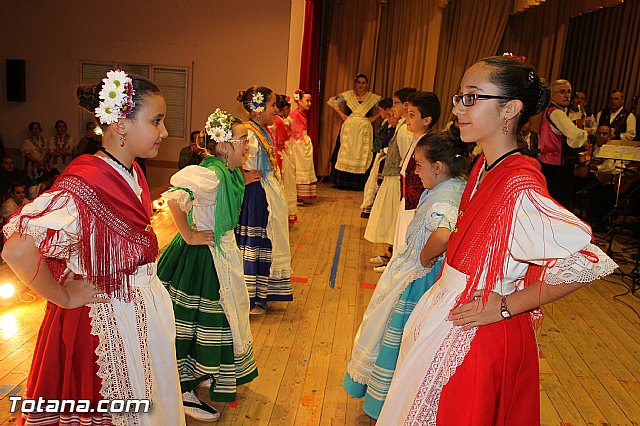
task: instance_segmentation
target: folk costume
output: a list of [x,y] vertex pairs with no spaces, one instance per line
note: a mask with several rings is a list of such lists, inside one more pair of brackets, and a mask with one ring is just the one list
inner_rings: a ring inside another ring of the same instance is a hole
[[484,156],[474,167],[461,201],[456,228],[450,238],[441,277],[416,306],[405,327],[397,368],[378,425],[470,424],[521,425],[537,425],[540,421],[538,355],[533,322],[540,310],[515,315],[510,319],[464,331],[447,320],[450,309],[472,301],[476,290],[482,291],[482,300],[485,304],[490,292],[508,295],[540,280],[552,285],[574,282],[589,282],[611,273],[617,265],[591,242],[590,228],[549,197],[538,163],[527,156],[513,155],[500,162],[479,185],[480,172],[485,166]]
[[244,193],[244,180],[239,167],[231,173],[222,159],[207,155],[200,166],[188,166],[177,173],[171,179],[172,187],[162,197],[168,200],[173,199],[188,216],[191,226],[199,230],[211,230],[214,234],[214,246],[202,245],[188,245],[179,232],[159,259],[158,276],[166,285],[173,304],[176,321],[176,349],[182,392],[191,391],[203,381],[211,379],[209,394],[210,400],[229,402],[236,401],[236,386],[252,381],[258,374],[252,348],[252,338],[249,322],[249,298],[244,280],[242,255],[236,244],[234,230],[237,224]]
[[363,201],[361,205],[362,210],[361,215],[362,218],[369,218],[374,201],[382,181],[381,173],[384,167],[384,160],[386,157],[386,148],[388,147],[390,139],[395,133],[395,126],[392,130],[391,135],[389,135],[389,122],[385,119],[375,136],[374,140],[373,153],[375,154],[370,174],[365,184],[364,190]]
[[76,276],[85,277],[111,300],[106,303],[93,303],[76,309],[64,309],[49,301],[40,330],[25,392],[25,398],[89,400],[94,410],[100,399],[116,400],[149,399],[152,405],[148,413],[82,413],[72,412],[23,414],[22,424],[54,425],[61,424],[102,424],[131,425],[184,424],[185,420],[181,402],[175,356],[175,328],[169,296],[156,275],[157,239],[150,225],[151,205],[147,183],[135,161],[132,174],[111,159],[83,154],[70,164],[51,189],[17,212],[3,229],[7,238],[16,232],[32,236],[44,260],[39,267],[48,267],[60,285]]
[[356,397],[365,397],[363,409],[370,417],[378,418],[387,394],[396,366],[403,329],[415,305],[436,281],[442,266],[444,255],[440,256],[432,268],[423,267],[420,262],[420,253],[432,233],[439,228],[446,228],[453,232],[456,223],[458,206],[466,182],[458,178],[451,178],[441,183],[431,190],[425,190],[422,195],[415,215],[408,228],[406,244],[403,250],[394,255],[380,279],[365,313],[355,339],[353,352],[347,368],[347,374],[342,385],[350,395]]
[[245,186],[245,193],[238,225],[235,230],[238,246],[243,254],[245,280],[248,290],[252,308],[257,303],[264,305],[269,301],[293,301],[293,292],[291,284],[291,258],[289,246],[289,233],[287,219],[287,204],[282,186],[276,177],[280,174],[273,149],[272,135],[253,120],[245,123],[248,130],[248,151],[244,165],[244,171],[260,171],[262,175],[260,181],[251,183]]
[[282,174],[282,182],[287,202],[288,216],[289,224],[294,224],[298,219],[297,215],[298,213],[297,201],[298,197],[296,185],[296,164],[293,151],[293,141],[291,140],[290,131],[291,123],[289,118],[282,118],[277,114],[271,130],[275,144],[275,150],[277,162]]
[[342,124],[332,159],[334,166],[332,177],[337,187],[360,190],[364,188],[367,176],[366,174],[371,164],[373,157],[372,149],[373,141],[373,128],[368,117],[381,99],[379,95],[369,92],[363,100],[359,102],[354,91],[349,90],[332,99],[330,103],[345,103],[348,117]]
[[49,153],[50,167],[58,169],[59,171],[63,171],[72,158],[76,145],[73,139],[73,137],[67,134],[60,136],[56,134],[49,139],[48,148]]
[[295,171],[297,191],[297,196],[299,200],[313,200],[316,196],[316,185],[317,179],[315,173],[313,158],[313,147],[312,142],[307,133],[307,118],[308,112],[297,109],[290,113],[289,118],[291,125],[291,136],[292,134],[291,147],[295,164]]

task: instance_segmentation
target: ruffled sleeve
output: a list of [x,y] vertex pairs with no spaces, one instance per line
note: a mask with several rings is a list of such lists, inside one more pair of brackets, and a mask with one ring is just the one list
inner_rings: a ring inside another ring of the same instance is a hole
[[428,227],[432,232],[440,228],[447,228],[450,232],[454,230],[457,219],[458,207],[446,202],[434,202],[427,211],[428,223]]
[[249,130],[248,132],[247,145],[247,152],[245,156],[245,161],[243,166],[246,171],[256,171],[259,169],[258,164],[258,155],[260,148],[260,143],[257,136],[253,131]]
[[172,187],[161,195],[167,200],[175,200],[182,211],[189,212],[193,206],[210,206],[215,204],[217,189],[219,185],[219,180],[215,172],[205,167],[194,165],[188,166],[174,174],[170,180]]
[[28,204],[17,214],[11,217],[9,221],[3,228],[4,235],[7,239],[17,232],[21,234],[31,236],[42,254],[46,257],[61,259],[69,259],[71,248],[77,244],[78,211],[74,201],[70,194],[62,191],[46,192]]
[[612,273],[617,266],[601,249],[591,243],[591,231],[587,225],[552,200],[532,191],[527,191],[523,195],[517,209],[514,227],[514,238],[511,248],[511,256],[519,262],[535,264],[546,267],[544,274],[544,282],[551,285],[575,282],[590,282]]

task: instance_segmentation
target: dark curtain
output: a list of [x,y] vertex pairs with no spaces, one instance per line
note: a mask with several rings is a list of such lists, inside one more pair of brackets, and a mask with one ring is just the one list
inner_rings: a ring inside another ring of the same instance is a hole
[[628,0],[619,6],[600,10],[571,19],[567,37],[567,47],[564,52],[561,75],[571,81],[574,90],[584,90],[587,96],[589,109],[594,114],[607,106],[610,90],[619,89],[625,96],[625,107],[630,108],[633,96],[640,96],[640,0]]

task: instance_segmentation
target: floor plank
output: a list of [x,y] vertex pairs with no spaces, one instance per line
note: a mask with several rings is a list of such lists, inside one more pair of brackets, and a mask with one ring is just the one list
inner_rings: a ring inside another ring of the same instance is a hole
[[[294,281],[294,302],[271,304],[266,315],[250,318],[260,376],[255,381],[239,389],[237,409],[220,403],[213,404],[223,413],[219,425],[374,425],[374,421],[362,412],[362,401],[348,396],[341,387],[355,335],[379,275],[372,270],[369,258],[383,253],[386,247],[381,244],[371,244],[363,239],[366,220],[359,217],[362,193],[337,190],[321,183],[318,187],[319,198],[312,204],[299,207],[299,221],[289,229]],[[626,291],[621,277],[614,276],[595,283],[568,297],[544,308],[545,319],[537,335],[540,349],[541,425],[570,425],[640,424],[640,299],[632,295],[613,297]],[[0,425],[15,423],[15,415],[9,414],[9,393],[23,390],[45,304],[40,298],[34,303],[11,302],[0,306]],[[152,222],[162,248],[175,236],[175,228],[168,211],[157,213]],[[343,224],[344,234],[334,288],[329,285],[338,237]],[[16,280],[4,264],[0,269],[0,282]],[[188,425],[200,425],[205,423],[189,420]]]

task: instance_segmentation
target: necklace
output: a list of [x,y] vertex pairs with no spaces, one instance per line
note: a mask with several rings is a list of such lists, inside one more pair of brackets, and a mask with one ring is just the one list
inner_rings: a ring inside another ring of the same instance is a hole
[[110,153],[104,147],[100,147],[99,150],[103,152],[105,154],[112,160],[122,167],[132,176],[133,176],[133,165],[129,168],[127,167],[115,157]]
[[510,151],[509,151],[501,156],[489,166],[485,163],[484,168],[485,171],[488,172],[492,169],[499,163],[507,157],[513,154],[520,152],[520,148],[516,148]]

